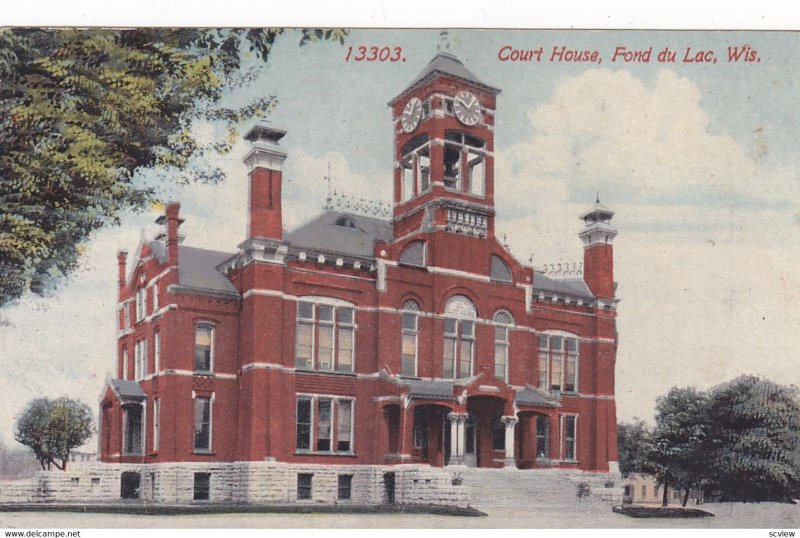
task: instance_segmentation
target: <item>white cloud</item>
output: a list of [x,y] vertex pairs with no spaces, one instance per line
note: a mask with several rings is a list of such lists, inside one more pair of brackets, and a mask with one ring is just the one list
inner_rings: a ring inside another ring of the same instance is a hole
[[618,200],[648,205],[665,204],[686,204],[708,206],[742,203],[753,206],[781,204],[789,191],[797,201],[796,176],[786,171],[765,170],[761,168],[758,154],[747,151],[729,134],[711,132],[709,118],[702,106],[702,96],[695,83],[667,69],[659,71],[651,84],[647,85],[626,71],[591,69],[561,83],[547,102],[529,110],[528,117],[535,130],[534,138],[519,143],[498,154],[498,202],[514,211],[525,210],[524,200],[519,195],[526,190],[535,201],[542,195],[544,201],[563,201],[600,190]]
[[800,345],[797,285],[794,270],[800,258],[800,250],[791,241],[797,230],[797,172],[767,168],[764,160],[725,133],[713,133],[696,84],[667,70],[660,71],[649,86],[625,71],[594,69],[563,81],[546,102],[531,109],[528,115],[535,134],[497,155],[498,233],[507,233],[512,250],[524,261],[532,252],[534,265],[583,259],[577,233],[583,224],[576,218],[590,206],[596,188],[617,213],[614,223],[621,231],[615,245],[616,279],[619,283],[619,347],[617,363],[618,407],[620,418],[651,417],[656,396],[675,386],[694,385],[705,388],[744,373],[757,373],[781,382],[800,384],[792,350]]

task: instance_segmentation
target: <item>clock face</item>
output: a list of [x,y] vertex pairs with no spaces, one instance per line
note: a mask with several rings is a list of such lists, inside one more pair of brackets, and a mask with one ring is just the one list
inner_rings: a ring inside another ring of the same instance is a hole
[[480,103],[477,97],[468,91],[459,91],[456,95],[454,101],[454,112],[457,119],[466,125],[472,126],[476,124],[481,120],[482,116]]
[[412,132],[417,126],[421,118],[422,110],[422,103],[418,98],[414,97],[407,103],[401,115],[401,122],[404,132]]

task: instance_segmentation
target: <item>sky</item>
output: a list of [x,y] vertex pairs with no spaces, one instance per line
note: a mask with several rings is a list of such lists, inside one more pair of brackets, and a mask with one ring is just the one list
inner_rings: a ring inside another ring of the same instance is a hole
[[[782,383],[799,385],[800,291],[795,267],[799,261],[800,157],[797,148],[800,121],[800,34],[780,32],[595,31],[509,31],[451,30],[450,48],[480,80],[502,89],[497,105],[495,146],[497,229],[518,259],[540,266],[550,262],[582,260],[579,215],[593,204],[596,194],[616,213],[615,266],[619,300],[619,348],[616,362],[618,419],[652,419],[656,397],[675,385],[707,388],[741,374],[758,374]],[[438,30],[353,30],[344,45],[321,42],[298,48],[299,35],[291,32],[278,40],[266,67],[249,60],[258,75],[254,84],[225,97],[230,104],[243,103],[257,95],[274,94],[279,102],[268,118],[272,125],[289,131],[280,144],[288,155],[284,173],[284,220],[289,230],[318,214],[325,202],[328,165],[336,191],[376,200],[391,201],[392,127],[388,102],[405,88],[437,53]],[[121,226],[97,232],[88,243],[82,268],[50,298],[28,297],[0,311],[0,394],[0,441],[12,442],[14,417],[32,397],[69,395],[96,407],[106,377],[115,365],[116,253],[121,247],[133,252],[143,234],[148,239],[156,234],[156,210],[125,216]],[[181,201],[187,245],[233,251],[245,236],[246,168],[240,163],[248,145],[240,140],[231,154],[214,161],[228,176],[220,185],[162,186],[162,199]],[[402,47],[404,62],[345,62],[350,45]],[[547,62],[554,46],[598,51],[601,63]],[[497,53],[506,46],[530,51],[543,47],[542,62],[502,62]],[[611,62],[616,47],[653,52],[650,63]],[[728,63],[727,47],[748,45],[756,51],[760,62]],[[686,49],[715,52],[716,63],[682,62]],[[657,63],[657,53],[666,47],[677,53],[676,63]],[[217,134],[212,125],[196,125],[196,134],[211,141]],[[154,180],[144,172],[138,181]]]

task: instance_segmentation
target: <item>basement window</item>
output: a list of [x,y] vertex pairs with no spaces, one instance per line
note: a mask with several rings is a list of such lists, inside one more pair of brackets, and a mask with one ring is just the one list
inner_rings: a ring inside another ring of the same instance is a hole
[[313,473],[299,473],[297,476],[297,500],[308,500],[312,499],[312,489]]
[[340,500],[350,500],[352,491],[352,481],[353,475],[349,474],[339,474],[338,477],[338,493],[337,498]]
[[199,473],[194,473],[194,483],[193,500],[210,500],[210,483],[211,473],[201,472]]

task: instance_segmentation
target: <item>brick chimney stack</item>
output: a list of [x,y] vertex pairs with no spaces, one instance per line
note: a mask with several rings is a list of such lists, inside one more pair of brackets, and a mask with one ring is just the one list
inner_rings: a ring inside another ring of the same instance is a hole
[[122,292],[126,285],[126,265],[128,253],[125,249],[118,251],[117,255],[118,267],[118,289],[120,298],[121,300]]
[[178,255],[178,247],[180,240],[178,229],[182,221],[179,217],[180,209],[180,203],[176,202],[171,202],[166,205],[165,211],[166,221],[166,231],[167,259],[169,267],[177,267],[179,262]]
[[258,123],[244,137],[251,142],[252,148],[243,160],[250,170],[248,221],[247,238],[263,238],[281,241],[283,237],[282,216],[282,168],[287,155],[278,149],[279,140],[285,136],[286,131],[270,127],[262,123]]
[[598,198],[594,207],[579,217],[584,221],[586,226],[579,234],[584,246],[584,280],[594,295],[600,298],[609,299],[614,298],[615,292],[613,261],[613,241],[617,234],[617,230],[611,225],[611,219],[615,213],[602,205]]

